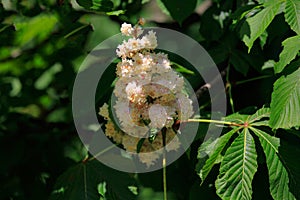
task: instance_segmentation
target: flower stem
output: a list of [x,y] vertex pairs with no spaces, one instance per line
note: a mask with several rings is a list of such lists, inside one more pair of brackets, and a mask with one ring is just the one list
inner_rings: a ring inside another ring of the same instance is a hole
[[163,142],[162,140],[163,144],[163,158],[162,162],[163,168],[163,188],[164,196],[164,200],[167,200],[167,177],[166,172],[167,174],[166,167],[166,129],[164,129],[162,130]]
[[167,185],[166,170],[166,154],[164,150],[163,157],[163,186],[164,196],[164,200],[167,200]]

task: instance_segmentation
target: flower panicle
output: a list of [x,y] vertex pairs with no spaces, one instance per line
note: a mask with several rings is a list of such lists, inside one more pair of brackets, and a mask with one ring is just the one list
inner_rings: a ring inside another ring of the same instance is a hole
[[124,22],[121,27],[121,34],[130,37],[117,47],[116,52],[117,56],[122,59],[117,65],[116,74],[118,78],[115,84],[114,93],[116,100],[114,104],[110,109],[114,109],[120,131],[112,127],[112,121],[109,117],[108,106],[104,104],[99,113],[108,121],[106,127],[105,134],[110,137],[117,143],[121,143],[127,151],[137,153],[137,147],[141,137],[148,137],[151,130],[157,130],[155,139],[152,143],[145,139],[138,154],[141,162],[145,163],[148,167],[154,164],[162,153],[163,143],[163,135],[162,130],[166,130],[165,138],[167,151],[177,150],[180,146],[180,142],[174,129],[174,124],[178,121],[186,121],[193,113],[192,102],[184,92],[184,79],[172,69],[167,54],[153,52],[158,45],[156,33],[151,30],[143,35],[144,31],[141,26],[146,22],[142,18],[137,25],[133,26]]

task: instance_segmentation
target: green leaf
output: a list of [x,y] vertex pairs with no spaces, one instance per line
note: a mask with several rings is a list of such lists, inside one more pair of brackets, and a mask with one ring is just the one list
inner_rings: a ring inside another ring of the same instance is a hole
[[[216,164],[219,157],[232,136],[232,135],[238,131],[237,127],[236,129],[233,129],[229,132],[217,139],[216,142],[213,143],[214,147],[213,148],[208,154],[209,154],[209,158],[206,160],[204,165],[200,170],[198,173],[201,179],[201,184],[202,184],[213,167]],[[204,156],[200,156],[203,152],[203,151],[200,146],[198,153],[198,160],[199,158]]]
[[112,16],[118,16],[122,14],[125,14],[125,10],[115,10],[117,11],[106,12],[107,15]]
[[97,187],[98,191],[98,192],[101,196],[102,197],[104,198],[102,199],[107,199],[105,197],[106,191],[107,193],[106,188],[106,182],[102,182],[104,183],[99,183]]
[[300,199],[300,170],[299,166],[300,160],[300,146],[299,129],[298,131],[292,130],[287,130],[289,131],[285,131],[281,134],[285,134],[285,138],[281,138],[280,141],[280,146],[278,150],[280,157],[281,160],[287,170],[289,177],[289,186],[290,192],[297,198],[295,199]]
[[241,114],[237,112],[225,117],[224,120],[226,121],[233,122],[239,124],[244,124],[245,121],[246,123],[247,119],[248,121],[249,115],[243,114]]
[[247,75],[249,68],[249,64],[245,58],[246,55],[243,54],[243,52],[236,50],[232,50],[229,61],[236,70],[241,73],[245,76]]
[[194,12],[197,2],[197,0],[190,0],[187,2],[180,0],[161,0],[162,2],[170,13],[173,19],[179,22],[179,24],[183,24],[181,23],[190,15]]
[[263,149],[266,155],[266,162],[268,169],[269,176],[270,190],[271,194],[274,199],[275,200],[291,200],[295,199],[295,198],[292,193],[290,193],[288,185],[289,180],[287,171],[286,170],[277,153],[278,153],[278,148],[280,144],[280,142],[278,138],[269,135],[263,131],[260,130],[252,127],[251,130],[258,136]]
[[264,63],[264,64],[261,68],[261,70],[273,69],[274,67],[276,62],[273,60],[269,60]]
[[288,38],[282,42],[283,48],[284,46],[282,53],[281,51],[279,58],[280,56],[279,62],[275,64],[274,69],[276,73],[280,73],[284,68],[287,65],[296,57],[300,50],[300,35],[296,35],[298,36],[295,36]]
[[191,75],[195,75],[195,72],[192,71],[177,63],[173,62],[171,62],[172,67],[177,71],[177,72]]
[[299,36],[300,34],[300,1],[298,0],[286,0],[285,14],[285,18],[286,22],[290,25],[291,29],[295,31]]
[[246,127],[235,140],[227,150],[225,154],[222,162],[220,168],[220,173],[216,181],[217,194],[224,200],[238,199],[239,200],[252,200],[252,180],[257,170],[257,155],[254,140]]
[[300,67],[298,70],[289,75],[285,77],[283,76],[278,79],[274,84],[274,90],[272,94],[271,105],[270,126],[275,129],[281,128],[285,128],[287,129],[293,127],[300,127],[300,114],[299,116],[300,110]]
[[111,196],[114,199],[123,200],[134,199],[135,195],[128,189],[128,186],[132,186],[135,182],[128,174],[119,172],[109,168],[103,165],[98,161],[94,159],[90,161],[80,163],[73,167],[68,170],[59,177],[54,187],[50,200],[64,200],[68,199],[77,200],[100,200],[100,195],[98,191],[98,185],[105,181],[107,184],[107,192],[106,197],[112,200]]
[[259,37],[261,49],[263,49],[266,43],[267,43],[268,34],[269,33],[265,30]]
[[266,108],[264,107],[258,110],[257,111],[255,114],[251,115],[249,119],[248,118],[248,123],[251,123],[256,122],[264,118],[269,118],[270,116],[270,108]]
[[75,162],[79,162],[84,159],[88,156],[88,153],[87,148],[86,148],[78,137],[76,137],[70,141],[70,144],[66,145],[64,149],[64,156],[69,158],[75,161]]
[[[57,27],[59,20],[57,15],[55,14],[41,14],[31,18],[19,17],[16,18],[14,23],[16,30],[15,44],[25,49],[30,48],[48,38],[52,32],[54,32]],[[47,26],[44,25],[47,24]]]
[[59,177],[56,184],[55,189],[52,194],[50,200],[58,199],[72,199],[76,200],[83,199],[87,200],[88,199],[99,199],[100,197],[97,190],[97,184],[100,183],[100,176],[98,176],[99,172],[96,171],[92,168],[84,163],[80,163],[66,171],[63,175]]
[[[247,5],[237,8],[237,10],[229,17],[233,19],[234,20],[240,20],[246,16],[247,14],[255,9],[257,9],[262,6],[260,5],[251,4]],[[235,23],[237,22],[232,22]]]
[[228,57],[229,56],[228,49],[224,44],[219,44],[221,45],[215,45],[211,48],[213,49],[208,50],[208,52],[216,64],[219,64],[225,61]]
[[91,10],[103,12],[110,12],[112,10],[113,6],[113,2],[109,0],[76,0],[78,4],[86,9]]
[[[254,16],[247,19],[243,26],[245,26],[242,28],[245,32],[245,29],[249,28],[250,33],[246,33],[243,37],[243,39],[242,39],[248,48],[248,52],[250,51],[252,47],[254,42],[259,36],[263,34],[266,29],[272,21],[279,10],[281,3],[282,2],[275,0],[273,0],[264,5],[266,7]],[[246,27],[247,25],[250,27]]]
[[35,88],[39,90],[42,90],[47,88],[53,80],[55,76],[55,74],[61,71],[62,71],[62,65],[57,63],[51,67],[47,70],[38,78],[34,84]]
[[169,15],[167,16],[171,16],[170,12],[168,10],[165,6],[163,2],[161,1],[163,0],[156,0],[156,2],[158,6],[164,14]]

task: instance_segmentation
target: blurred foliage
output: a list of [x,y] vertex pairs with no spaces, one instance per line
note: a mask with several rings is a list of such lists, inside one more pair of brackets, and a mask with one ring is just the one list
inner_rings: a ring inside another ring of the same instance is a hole
[[[251,115],[255,109],[265,106],[271,106],[270,127],[264,133],[276,130],[276,135],[280,140],[280,146],[275,148],[281,157],[276,161],[288,168],[287,175],[290,181],[282,184],[288,184],[292,194],[300,200],[299,189],[300,127],[299,38],[300,26],[299,15],[300,5],[298,0],[279,1],[275,0],[260,1],[236,0],[189,0],[185,1],[175,0],[16,0],[2,0],[0,4],[0,167],[0,199],[6,200],[77,199],[162,199],[162,171],[136,175],[117,172],[93,160],[87,161],[88,154],[78,137],[73,123],[71,107],[71,96],[74,79],[82,61],[91,50],[102,41],[119,32],[120,23],[126,22],[135,24],[141,16],[147,19],[147,26],[155,26],[173,29],[188,35],[198,41],[209,53],[223,74],[228,96],[228,115],[248,107],[246,114]],[[219,168],[224,169],[221,163],[213,163],[205,179],[201,181],[197,173],[199,165],[197,156],[198,148],[203,140],[207,125],[200,125],[199,132],[189,150],[178,160],[167,168],[169,199],[220,199],[215,188],[215,181],[219,173]],[[273,199],[275,191],[271,191],[269,183],[268,168],[269,163],[266,143],[257,149],[258,170],[253,179],[253,199]],[[171,55],[175,69],[183,73],[196,89],[206,84],[192,73],[188,63]],[[114,69],[106,71],[107,82],[103,83],[107,91],[99,91],[96,96],[97,104],[102,104],[111,88],[111,80],[114,80]],[[209,113],[209,95],[204,93],[199,103],[204,113]],[[254,136],[254,142],[259,142],[258,136]],[[226,198],[222,195],[224,191],[217,191],[220,196]]]

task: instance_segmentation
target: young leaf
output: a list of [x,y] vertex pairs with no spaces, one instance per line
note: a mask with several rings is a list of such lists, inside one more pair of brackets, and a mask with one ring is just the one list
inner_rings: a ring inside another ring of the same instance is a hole
[[287,65],[296,57],[300,50],[300,35],[296,35],[298,36],[295,36],[288,38],[282,42],[283,48],[284,46],[282,53],[281,51],[279,58],[280,56],[279,62],[275,64],[274,69],[276,73],[280,73],[284,68]]
[[255,40],[262,34],[272,21],[279,10],[281,3],[281,2],[276,0],[272,0],[266,4],[264,9],[254,16],[247,19],[246,22],[247,24],[244,24],[244,30],[246,25],[248,25],[250,33],[246,33],[243,38],[244,43],[245,43],[248,48],[248,51],[250,51],[252,47]]
[[265,132],[255,128],[251,127],[251,130],[258,136],[263,149],[266,155],[266,162],[268,169],[269,176],[270,190],[271,194],[274,199],[275,200],[294,200],[295,198],[292,193],[290,193],[288,185],[289,180],[287,171],[286,170],[278,156],[278,148],[280,144],[280,142],[278,138],[274,137],[271,136],[266,133]]
[[181,24],[195,9],[197,2],[197,0],[189,0],[188,2],[180,0],[161,0],[167,9],[174,20],[175,20]]
[[[238,131],[237,127],[236,129],[232,129],[232,130],[221,137],[217,139],[216,143],[213,144],[215,145],[214,147],[210,153],[209,157],[205,162],[204,166],[202,167],[198,173],[201,179],[201,184],[202,184],[213,167],[215,165],[218,158],[226,145],[229,141],[233,134],[237,132]],[[200,150],[201,146],[199,149]]]
[[300,1],[298,0],[286,0],[285,14],[285,18],[286,22],[290,25],[291,29],[295,31],[299,36],[300,34]]
[[256,173],[258,165],[257,164],[257,155],[254,140],[247,128],[245,128],[235,140],[227,150],[225,154],[222,162],[220,168],[220,173],[216,181],[217,194],[224,200],[238,199],[241,200],[252,200],[252,181],[255,173]]
[[298,70],[289,75],[285,77],[283,76],[278,79],[274,84],[274,90],[272,94],[270,110],[271,108],[270,122],[270,126],[275,129],[281,128],[285,128],[287,129],[293,127],[300,127],[300,114],[299,116],[300,110],[300,67]]

